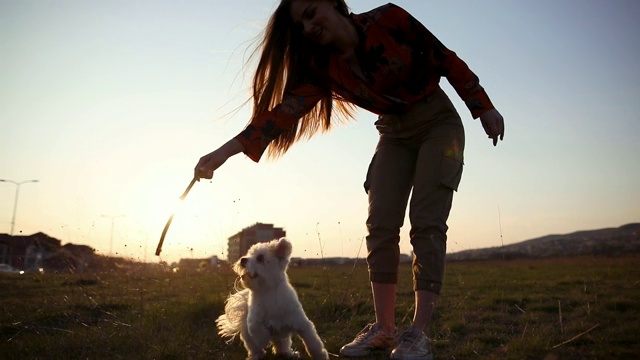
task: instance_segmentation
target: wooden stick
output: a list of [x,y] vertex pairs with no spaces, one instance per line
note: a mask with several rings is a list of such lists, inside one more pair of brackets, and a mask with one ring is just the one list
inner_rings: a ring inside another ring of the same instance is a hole
[[561,302],[559,299],[558,304],[559,312],[559,316],[560,330],[563,335],[564,333],[562,317]]
[[552,348],[556,348],[571,342],[588,333],[600,326],[600,324],[596,324],[587,330],[577,335],[572,338],[567,340],[552,347]]
[[[175,209],[174,211],[169,218],[162,232],[156,251],[155,255],[158,256],[160,255],[165,236],[172,221],[175,214]],[[187,195],[197,180],[198,179],[194,177],[180,198],[180,201],[184,200]]]

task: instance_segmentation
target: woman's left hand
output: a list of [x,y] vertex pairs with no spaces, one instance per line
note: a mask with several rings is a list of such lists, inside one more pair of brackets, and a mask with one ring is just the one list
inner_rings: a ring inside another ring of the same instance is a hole
[[491,109],[482,114],[480,117],[481,122],[484,129],[489,138],[493,139],[493,145],[496,146],[498,141],[498,138],[503,141],[504,133],[504,120],[501,114],[495,109]]

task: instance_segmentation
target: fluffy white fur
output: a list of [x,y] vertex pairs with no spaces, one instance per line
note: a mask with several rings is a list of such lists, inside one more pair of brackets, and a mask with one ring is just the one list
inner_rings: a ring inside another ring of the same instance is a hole
[[225,311],[216,321],[220,336],[232,339],[239,334],[248,353],[248,360],[260,359],[264,354],[265,349],[271,342],[273,353],[293,357],[299,356],[291,347],[293,334],[297,334],[303,341],[307,352],[313,360],[328,360],[328,354],[312,323],[305,314],[296,292],[289,282],[286,272],[292,251],[292,244],[284,238],[266,243],[259,243],[252,246],[246,255],[233,265],[233,269],[238,274],[245,289],[230,295],[226,300]]

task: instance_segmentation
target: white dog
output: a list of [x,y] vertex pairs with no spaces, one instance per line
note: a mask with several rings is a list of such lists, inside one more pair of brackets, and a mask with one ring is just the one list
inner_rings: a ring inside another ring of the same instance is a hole
[[328,360],[328,354],[312,323],[305,314],[296,292],[289,282],[286,272],[289,262],[292,249],[291,243],[284,238],[266,243],[259,243],[252,246],[246,255],[233,265],[233,269],[239,275],[245,289],[230,295],[226,300],[225,311],[216,321],[220,336],[232,338],[239,334],[248,353],[248,360],[260,359],[264,354],[264,350],[271,342],[273,353],[297,358],[298,354],[292,350],[292,334],[297,334],[303,341],[307,352],[313,360]]

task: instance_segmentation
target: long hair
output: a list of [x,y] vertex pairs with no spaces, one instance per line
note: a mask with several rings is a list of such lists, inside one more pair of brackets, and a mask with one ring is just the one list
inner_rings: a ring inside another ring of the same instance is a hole
[[[264,31],[264,35],[256,51],[261,51],[257,68],[253,80],[252,88],[253,110],[251,121],[258,115],[270,110],[282,101],[284,93],[310,80],[310,72],[308,67],[312,60],[323,54],[327,50],[305,38],[301,30],[293,24],[290,13],[290,5],[293,0],[282,0],[270,19]],[[332,128],[332,113],[334,109],[334,99],[339,120],[353,119],[354,105],[334,96],[332,92],[327,86],[326,94],[310,112],[305,115],[270,143],[267,149],[267,158],[275,158],[281,156],[290,148],[293,143],[303,138],[308,139],[319,131],[326,132]],[[336,8],[341,15],[349,16],[349,9],[344,0],[337,0]]]

